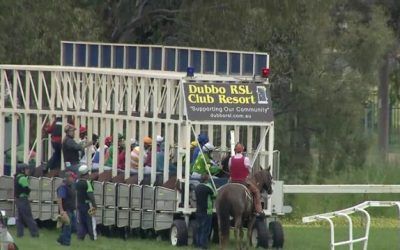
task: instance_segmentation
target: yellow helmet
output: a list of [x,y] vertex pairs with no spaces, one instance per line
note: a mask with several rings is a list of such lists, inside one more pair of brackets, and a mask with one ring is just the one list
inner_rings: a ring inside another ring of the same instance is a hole
[[194,148],[198,146],[198,145],[197,141],[192,141],[190,145],[191,148]]

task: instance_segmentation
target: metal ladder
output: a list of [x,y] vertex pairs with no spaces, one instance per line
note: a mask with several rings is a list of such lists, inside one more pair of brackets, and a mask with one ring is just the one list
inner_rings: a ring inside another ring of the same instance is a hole
[[[303,223],[308,223],[320,221],[327,221],[330,226],[330,234],[331,238],[330,243],[330,249],[334,250],[336,246],[341,246],[348,245],[350,250],[352,250],[355,243],[363,242],[363,249],[367,250],[368,244],[370,225],[371,221],[370,214],[366,210],[367,208],[372,207],[391,207],[396,206],[398,210],[400,220],[400,201],[365,201],[365,202],[349,208],[337,211],[321,214],[305,217],[302,218]],[[347,220],[349,227],[349,236],[348,240],[340,241],[335,241],[335,231],[333,219],[336,217],[343,217]],[[365,226],[365,233],[363,237],[355,238],[353,236],[353,223],[352,219],[350,215],[358,212],[362,213],[365,217],[367,222]]]

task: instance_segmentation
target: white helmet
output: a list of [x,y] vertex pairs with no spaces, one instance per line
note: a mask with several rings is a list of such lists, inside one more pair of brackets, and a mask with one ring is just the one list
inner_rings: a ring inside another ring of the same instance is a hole
[[211,143],[209,142],[205,144],[202,148],[203,151],[206,152],[210,152],[215,150],[215,146]]
[[160,143],[164,141],[164,138],[162,136],[158,135],[157,134],[156,141],[158,143]]
[[80,175],[84,175],[88,173],[89,171],[89,169],[87,165],[81,165],[78,170]]

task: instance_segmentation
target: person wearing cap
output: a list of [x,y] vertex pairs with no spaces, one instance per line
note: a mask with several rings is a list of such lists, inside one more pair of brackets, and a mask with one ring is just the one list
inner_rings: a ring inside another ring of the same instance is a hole
[[79,167],[80,161],[80,152],[84,152],[84,149],[92,145],[91,141],[87,142],[83,145],[78,143],[74,140],[74,136],[76,128],[73,125],[67,124],[64,130],[66,134],[63,141],[62,149],[64,157],[64,160],[67,170],[70,170],[76,173]]
[[79,167],[79,178],[76,184],[77,203],[78,221],[78,239],[83,240],[88,233],[91,240],[95,240],[95,237],[93,227],[93,222],[91,213],[96,210],[97,207],[94,196],[94,191],[92,182],[89,179],[89,169],[87,165],[83,165]]
[[214,205],[214,201],[216,197],[216,192],[212,186],[209,180],[209,175],[204,173],[201,177],[201,183],[195,187],[196,207],[196,219],[198,226],[194,243],[195,247],[203,249],[208,249],[208,241],[212,226],[212,218]]
[[58,204],[60,213],[60,217],[66,218],[67,222],[64,221],[61,229],[61,233],[57,241],[59,243],[62,245],[69,246],[71,242],[71,238],[72,228],[76,226],[76,218],[75,214],[76,204],[76,192],[73,184],[75,180],[76,175],[71,172],[66,172],[63,183],[57,189]]
[[33,218],[30,203],[28,199],[31,190],[29,186],[29,180],[28,176],[30,171],[28,164],[18,164],[16,168],[16,174],[14,180],[14,190],[16,209],[17,209],[16,213],[16,217],[17,237],[23,237],[24,233],[24,226],[25,224],[28,228],[32,237],[38,237],[39,233],[37,225]]
[[131,149],[130,160],[130,172],[131,174],[135,174],[138,173],[139,162],[139,158],[140,150],[139,146],[136,146]]
[[198,136],[197,141],[198,141],[198,145],[193,149],[193,153],[191,159],[191,165],[193,165],[197,158],[200,153],[201,150],[199,149],[201,148],[209,142],[209,140],[208,135],[204,133],[200,133]]
[[202,147],[202,152],[200,152],[195,161],[192,167],[192,178],[195,178],[200,179],[203,174],[208,174],[208,172],[210,172],[212,176],[218,174],[221,170],[220,166],[212,159],[212,153],[215,149],[214,145],[209,142]]
[[[92,162],[92,170],[96,170],[99,169],[100,157],[100,151],[101,149],[99,145],[93,157]],[[107,162],[107,158],[106,158],[108,153],[107,153],[112,142],[112,138],[113,137],[109,136],[105,138],[105,142],[103,150],[104,150],[104,162]],[[110,170],[111,168],[107,166],[104,166],[104,170]]]
[[87,129],[86,127],[81,125],[79,128],[79,138],[82,142],[83,141],[87,140]]
[[[88,164],[88,157],[91,157],[92,159],[92,164],[95,155],[98,148],[98,136],[95,134],[93,134],[92,137],[92,145],[88,146],[84,153],[81,157],[80,163],[86,165]],[[80,141],[79,143],[84,146],[87,140],[86,138],[84,141]]]
[[[124,169],[125,167],[125,137],[123,134],[119,133],[118,136],[118,140],[117,151],[118,149],[117,158],[117,167],[120,169]],[[105,157],[107,160],[105,161],[105,165],[109,167],[112,167],[113,161],[113,157],[114,145],[111,145],[108,149]]]
[[193,159],[194,151],[198,146],[198,143],[195,139],[195,141],[192,141],[190,144],[190,159],[191,165],[194,161]]
[[263,214],[260,192],[255,183],[252,182],[248,177],[251,172],[251,164],[249,158],[243,155],[244,147],[242,143],[237,143],[234,150],[236,154],[230,158],[228,164],[230,172],[230,181],[234,183],[240,183],[248,187],[249,191],[252,193],[256,216],[262,216]]
[[157,147],[157,152],[159,152],[163,151],[164,147],[164,138],[162,136],[158,135],[157,135],[156,139]]
[[44,129],[46,133],[50,134],[51,136],[51,142],[53,150],[53,153],[47,164],[48,169],[52,170],[55,169],[60,169],[61,167],[61,161],[62,139],[62,119],[59,115],[58,117],[55,117],[55,118],[51,124],[47,124]]
[[144,158],[144,173],[151,173],[152,159],[152,138],[148,136],[146,136],[143,141],[144,141],[144,151],[145,149]]

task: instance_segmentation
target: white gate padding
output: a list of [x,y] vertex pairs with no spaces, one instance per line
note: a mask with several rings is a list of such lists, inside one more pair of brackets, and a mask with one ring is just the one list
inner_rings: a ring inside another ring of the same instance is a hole
[[[363,249],[366,250],[368,245],[369,234],[371,219],[369,213],[365,210],[370,207],[391,207],[396,206],[398,210],[400,220],[400,201],[365,201],[365,202],[349,208],[337,211],[321,214],[305,217],[302,218],[303,223],[308,223],[320,221],[326,221],[329,223],[331,231],[331,236],[330,249],[334,250],[336,246],[348,245],[350,250],[353,250],[354,243],[363,242]],[[348,221],[349,227],[349,239],[345,241],[339,241],[335,242],[335,235],[333,217],[344,217]],[[357,238],[353,238],[353,224],[350,215],[357,212],[361,212],[365,217],[367,221],[365,225],[365,233],[363,237]]]

